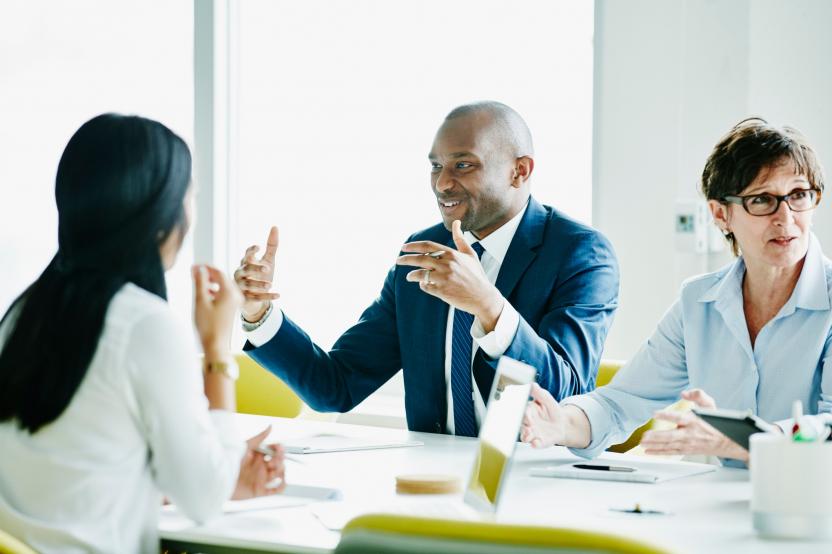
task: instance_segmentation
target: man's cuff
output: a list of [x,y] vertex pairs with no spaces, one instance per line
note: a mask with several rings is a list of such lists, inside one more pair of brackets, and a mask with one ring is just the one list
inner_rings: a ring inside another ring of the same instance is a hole
[[281,309],[275,308],[266,317],[265,321],[255,329],[244,333],[247,340],[255,347],[259,347],[267,343],[276,335],[283,323],[283,315]]
[[498,318],[493,331],[486,333],[479,319],[475,317],[471,330],[471,334],[479,346],[489,358],[494,359],[498,358],[504,354],[511,344],[514,338],[519,325],[520,317],[518,313],[508,301],[503,298],[503,308]]

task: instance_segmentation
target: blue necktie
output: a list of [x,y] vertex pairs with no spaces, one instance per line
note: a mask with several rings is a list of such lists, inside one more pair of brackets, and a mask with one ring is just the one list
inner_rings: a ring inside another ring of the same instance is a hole
[[[472,342],[471,329],[474,319],[474,315],[455,308],[454,314],[452,341],[451,380],[455,434],[472,437],[477,436],[477,430],[472,393],[472,375],[471,371],[472,359]],[[477,242],[471,245],[480,259],[485,249]]]

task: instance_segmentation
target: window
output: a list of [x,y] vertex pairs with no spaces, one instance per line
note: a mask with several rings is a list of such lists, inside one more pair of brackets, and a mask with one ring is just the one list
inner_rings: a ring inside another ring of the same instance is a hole
[[423,2],[310,0],[305,2],[249,0],[238,5],[238,50],[236,54],[238,137],[236,241],[239,256],[249,244],[264,244],[271,223],[281,228],[276,280],[282,308],[323,347],[329,347],[376,296],[401,244],[410,234],[441,221],[429,184],[428,152],[436,130],[450,108],[477,99],[498,99],[517,109],[530,125],[536,145],[536,166],[532,187],[534,196],[588,223],[591,213],[592,61],[593,4],[589,2],[430,0]]
[[[66,3],[17,0],[5,3],[0,21],[0,122],[0,149],[3,161],[0,165],[0,219],[2,226],[0,245],[0,309],[4,310],[41,272],[57,250],[57,215],[54,199],[54,179],[60,156],[71,135],[83,122],[100,113],[110,111],[141,115],[162,121],[190,143],[193,129],[193,6],[188,2],[145,1],[140,3],[89,1]],[[193,257],[187,241],[176,267],[168,275],[170,304],[179,312],[190,317],[191,289],[188,267]]]

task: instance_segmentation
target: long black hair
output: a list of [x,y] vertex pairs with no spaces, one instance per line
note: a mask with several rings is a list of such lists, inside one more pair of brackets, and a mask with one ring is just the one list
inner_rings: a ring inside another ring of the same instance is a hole
[[57,170],[55,194],[59,217],[58,252],[37,280],[14,301],[0,323],[7,338],[0,353],[0,421],[16,420],[20,427],[32,433],[58,418],[69,404],[80,385],[95,354],[111,299],[128,281],[166,300],[164,273],[159,247],[173,232],[184,233],[185,220],[183,203],[191,178],[191,154],[183,140],[162,124],[142,117],[102,114],[83,124],[67,143]]

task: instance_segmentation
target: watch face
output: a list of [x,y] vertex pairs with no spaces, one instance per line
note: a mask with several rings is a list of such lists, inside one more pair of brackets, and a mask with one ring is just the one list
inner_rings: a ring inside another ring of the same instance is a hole
[[221,373],[230,379],[236,381],[239,376],[239,368],[235,360],[233,358],[228,361],[218,361],[208,362],[205,367],[206,371],[213,373]]
[[227,374],[231,379],[236,381],[239,377],[239,367],[236,360],[232,360],[227,366]]

